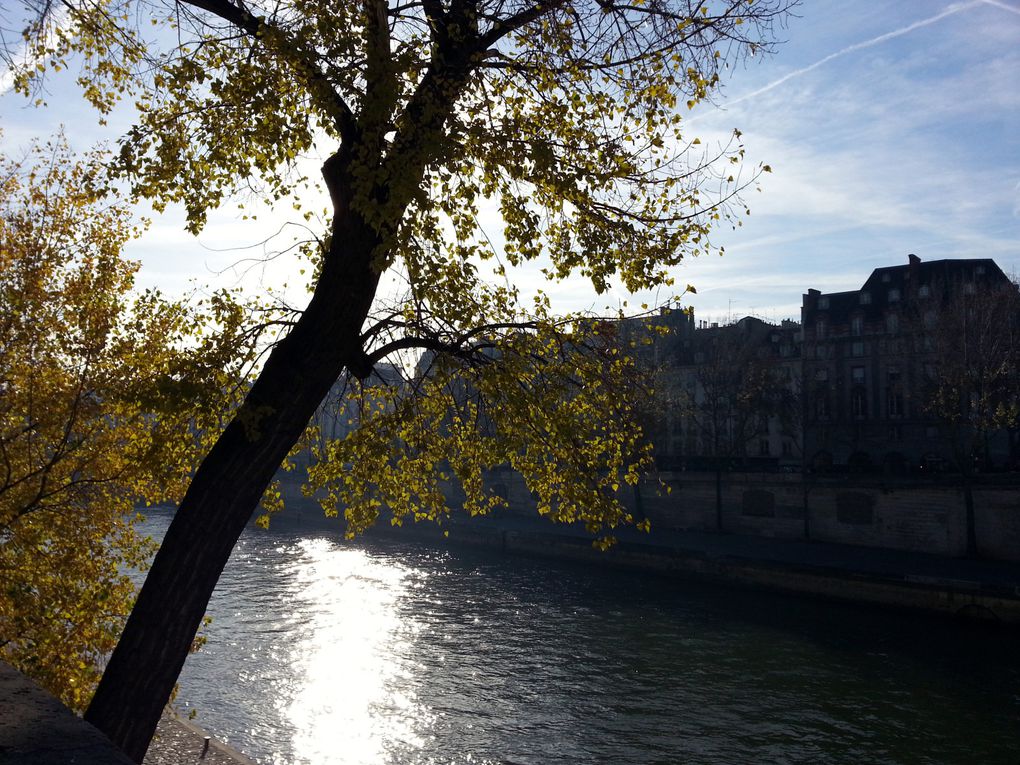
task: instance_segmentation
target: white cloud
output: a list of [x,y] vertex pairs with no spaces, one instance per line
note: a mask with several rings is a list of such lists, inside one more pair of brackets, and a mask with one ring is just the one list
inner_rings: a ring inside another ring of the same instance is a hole
[[762,87],[729,102],[730,106],[755,98],[776,88],[795,78],[815,70],[836,59],[861,50],[875,46],[935,23],[945,18],[984,2],[995,4],[992,0],[970,0],[970,2],[952,4],[933,16],[932,16],[864,41],[847,46],[816,61],[809,65],[790,72]]

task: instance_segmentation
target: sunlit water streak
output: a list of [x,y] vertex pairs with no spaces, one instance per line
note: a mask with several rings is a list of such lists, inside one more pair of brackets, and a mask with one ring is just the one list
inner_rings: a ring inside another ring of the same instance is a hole
[[[470,552],[446,552],[412,544],[347,544],[327,535],[246,530],[213,596],[207,646],[184,667],[178,706],[199,711],[198,722],[261,762],[312,765],[386,765],[602,763],[1020,763],[1020,643],[1015,632],[978,629],[917,616],[697,585],[652,576]],[[157,513],[147,523],[148,532],[159,537],[170,519]]]

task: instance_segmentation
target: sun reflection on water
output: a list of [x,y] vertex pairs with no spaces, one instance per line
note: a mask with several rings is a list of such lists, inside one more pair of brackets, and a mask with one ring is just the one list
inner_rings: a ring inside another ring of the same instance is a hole
[[[200,724],[265,765],[505,765],[509,763],[714,763],[755,762],[978,762],[1015,765],[1020,667],[1010,635],[977,637],[970,630],[945,628],[944,637],[913,618],[737,591],[695,587],[646,577],[479,553],[440,551],[418,545],[359,544],[283,531],[271,535],[253,531],[242,537],[210,605],[209,643],[189,659],[181,679],[181,712],[198,709]],[[976,650],[960,652],[964,640]]]
[[293,755],[298,761],[317,764],[372,765],[392,760],[400,750],[408,754],[421,748],[430,723],[429,709],[418,700],[413,662],[414,620],[399,612],[399,602],[422,574],[391,560],[381,560],[361,550],[342,547],[327,539],[309,539],[298,543],[302,554],[295,559],[298,608],[310,616],[290,650],[290,663],[294,670],[293,685],[284,713],[293,726]]

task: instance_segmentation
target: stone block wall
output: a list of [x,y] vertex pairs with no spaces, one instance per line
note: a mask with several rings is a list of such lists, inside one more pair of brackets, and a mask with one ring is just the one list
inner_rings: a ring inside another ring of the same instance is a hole
[[[965,505],[963,491],[959,487],[903,483],[897,485],[830,480],[809,482],[805,488],[799,475],[754,474],[726,475],[722,488],[723,530],[728,532],[791,539],[809,537],[813,540],[884,548],[917,551],[961,557],[966,551]],[[710,473],[682,473],[664,477],[672,492],[667,495],[657,495],[653,481],[642,483],[642,506],[653,524],[667,529],[716,530],[715,479]],[[975,488],[976,525],[979,549],[984,557],[1020,561],[1020,491],[1010,486]]]

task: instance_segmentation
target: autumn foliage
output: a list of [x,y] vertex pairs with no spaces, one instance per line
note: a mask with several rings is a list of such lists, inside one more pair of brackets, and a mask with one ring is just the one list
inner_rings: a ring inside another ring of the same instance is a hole
[[137,264],[122,258],[122,246],[139,231],[127,206],[108,188],[99,154],[77,160],[62,139],[34,147],[24,161],[0,163],[0,518],[0,656],[37,679],[74,709],[85,707],[98,680],[105,656],[113,649],[136,593],[127,571],[144,567],[155,548],[134,531],[135,506],[179,498],[205,441],[213,437],[243,366],[237,307],[223,294],[201,306],[169,301],[154,293],[132,293]]

